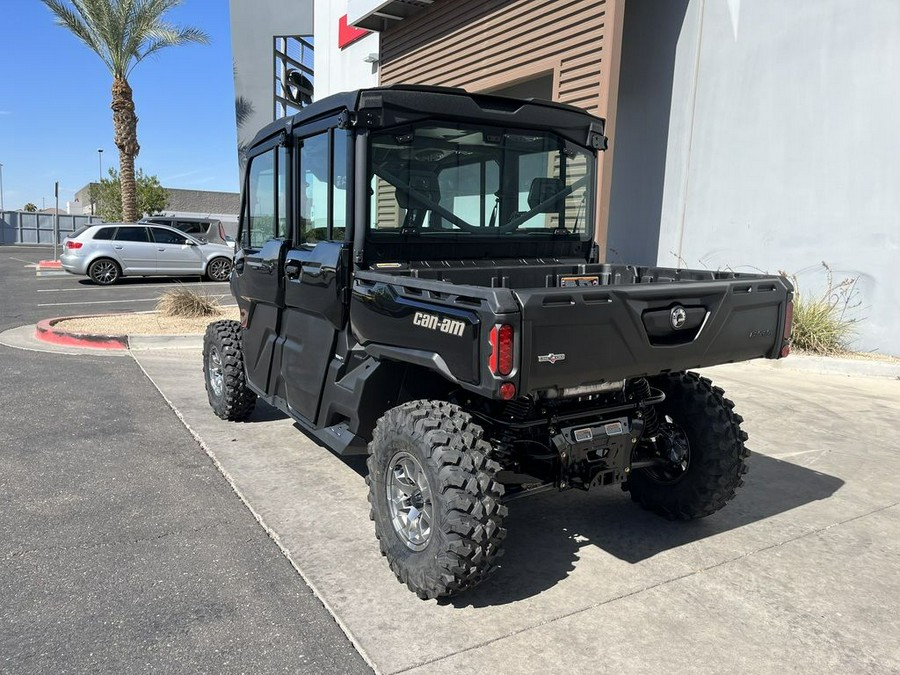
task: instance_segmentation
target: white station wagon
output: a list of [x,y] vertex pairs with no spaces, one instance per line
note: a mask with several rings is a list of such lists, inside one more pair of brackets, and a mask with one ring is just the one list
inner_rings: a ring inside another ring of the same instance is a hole
[[193,237],[168,226],[126,223],[106,223],[79,228],[66,238],[63,244],[64,250],[60,258],[63,269],[73,274],[89,276],[93,282],[102,285],[114,284],[121,276],[182,276],[203,275],[213,281],[226,281],[230,275],[234,251],[230,246],[207,242],[203,239]]

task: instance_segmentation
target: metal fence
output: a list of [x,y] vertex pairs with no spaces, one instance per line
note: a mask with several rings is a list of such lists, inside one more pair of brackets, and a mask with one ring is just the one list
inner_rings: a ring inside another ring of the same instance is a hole
[[[7,244],[54,244],[54,232],[56,215],[52,214],[18,211],[2,211],[0,215],[0,245]],[[69,233],[84,225],[103,222],[100,216],[59,214],[59,238],[57,243],[61,243]]]

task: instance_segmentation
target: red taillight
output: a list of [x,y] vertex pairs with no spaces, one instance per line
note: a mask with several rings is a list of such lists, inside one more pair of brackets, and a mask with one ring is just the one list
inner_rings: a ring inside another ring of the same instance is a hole
[[219,238],[224,241],[225,241],[225,233],[224,228],[221,222],[219,222],[218,226]]
[[515,397],[516,393],[516,389],[514,384],[510,382],[506,382],[501,385],[499,391],[501,400],[511,400]]
[[780,358],[787,357],[790,353],[790,341],[792,328],[793,314],[794,309],[792,300],[789,300],[786,305],[782,347],[780,354]]
[[71,240],[67,240],[65,245],[67,249],[80,249],[83,245],[83,243],[81,242]]
[[501,325],[496,325],[491,329],[490,336],[491,353],[489,359],[489,367],[492,373],[496,375],[506,376],[512,372],[513,366],[513,350],[514,337],[512,325],[503,324]]

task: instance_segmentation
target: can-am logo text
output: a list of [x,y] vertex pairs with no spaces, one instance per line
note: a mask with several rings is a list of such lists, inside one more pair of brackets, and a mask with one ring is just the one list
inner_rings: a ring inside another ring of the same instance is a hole
[[413,319],[414,325],[459,337],[463,336],[465,328],[465,322],[423,312],[415,312]]

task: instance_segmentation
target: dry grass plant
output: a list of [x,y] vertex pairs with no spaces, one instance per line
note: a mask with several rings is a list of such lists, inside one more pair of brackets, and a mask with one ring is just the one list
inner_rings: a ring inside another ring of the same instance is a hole
[[826,286],[822,294],[816,295],[802,291],[795,276],[790,277],[795,287],[794,309],[792,328],[792,347],[801,351],[824,355],[833,355],[847,352],[850,344],[856,334],[856,325],[860,318],[851,316],[861,303],[857,286],[860,277],[849,277],[835,283],[831,268],[822,261],[826,274]]
[[192,318],[216,316],[220,314],[222,310],[221,306],[217,300],[206,295],[185,287],[178,287],[163,293],[156,305],[156,309],[162,316]]

